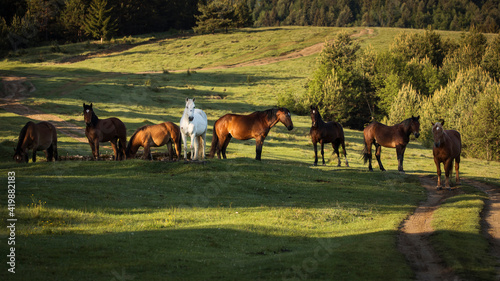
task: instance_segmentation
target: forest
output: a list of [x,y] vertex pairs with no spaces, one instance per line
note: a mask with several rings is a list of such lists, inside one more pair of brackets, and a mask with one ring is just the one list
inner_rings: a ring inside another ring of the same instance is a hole
[[[204,24],[218,24],[221,29],[225,30],[229,27],[253,26],[257,27],[291,25],[310,26],[336,26],[340,27],[361,26],[414,28],[421,29],[431,27],[438,30],[453,30],[464,31],[473,26],[481,32],[498,32],[500,25],[500,0],[475,1],[455,0],[323,0],[162,0],[140,1],[118,0],[0,0],[0,50],[14,50],[39,44],[43,42],[75,42],[93,39],[108,38],[174,30],[190,30]],[[215,32],[217,28],[197,29],[203,31]]]

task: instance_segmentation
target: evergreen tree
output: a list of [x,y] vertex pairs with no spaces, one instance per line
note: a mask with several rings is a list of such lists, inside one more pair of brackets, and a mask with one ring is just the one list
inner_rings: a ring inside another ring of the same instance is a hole
[[85,30],[87,33],[95,38],[100,38],[102,44],[104,38],[109,38],[117,29],[116,25],[116,21],[112,21],[110,14],[113,8],[106,9],[107,4],[107,0],[92,0],[85,22]]
[[82,0],[65,0],[65,7],[61,14],[60,20],[62,25],[65,29],[69,37],[78,41],[82,39],[85,28],[85,6]]
[[215,33],[215,31],[219,29],[223,29],[227,30],[233,24],[234,14],[234,9],[232,5],[226,0],[212,0],[206,4],[198,3],[198,9],[201,14],[196,16],[197,20],[196,22],[197,26],[193,28],[195,32],[200,33]]
[[235,23],[234,21],[235,26],[239,28],[244,27],[248,27],[253,25],[253,21],[252,14],[250,9],[246,3],[246,1],[241,1],[235,5],[234,11]]

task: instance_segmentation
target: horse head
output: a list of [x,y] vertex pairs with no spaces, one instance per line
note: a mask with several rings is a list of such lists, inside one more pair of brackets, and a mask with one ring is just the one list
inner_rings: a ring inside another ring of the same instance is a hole
[[317,127],[317,123],[320,118],[321,120],[321,117],[319,113],[318,108],[317,106],[312,106],[310,107],[311,111],[311,114],[310,114],[312,122],[312,127]]
[[89,105],[85,105],[87,104],[83,103],[83,110],[84,120],[87,125],[88,125],[92,124],[94,112],[93,113],[92,103]]
[[26,164],[29,160],[28,161],[28,156],[26,152],[21,149],[14,149],[15,155],[14,153],[13,159],[18,163],[26,162]]
[[417,138],[420,136],[419,129],[420,131],[420,124],[419,122],[420,116],[414,117],[413,115],[411,118],[410,129],[412,134],[413,133],[416,139]]
[[287,108],[279,108],[277,112],[277,116],[279,121],[285,125],[289,131],[293,129],[293,123],[291,118],[291,114]]
[[443,126],[444,120],[441,124],[441,122],[436,122],[432,127],[432,131],[434,142],[434,146],[436,147],[440,147],[443,137],[444,131]]
[[192,99],[186,98],[186,107],[184,113],[185,114],[187,114],[189,122],[194,120],[195,102],[194,104],[195,98]]

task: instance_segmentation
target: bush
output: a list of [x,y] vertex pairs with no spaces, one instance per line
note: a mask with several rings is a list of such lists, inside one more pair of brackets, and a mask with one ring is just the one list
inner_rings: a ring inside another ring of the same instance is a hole
[[491,160],[499,160],[500,144],[500,122],[500,85],[493,79],[489,75],[486,71],[479,67],[474,67],[466,70],[459,71],[455,81],[449,83],[447,87],[435,92],[433,96],[427,99],[422,106],[421,111],[421,135],[425,143],[430,144],[432,139],[431,128],[431,123],[444,118],[447,129],[454,129],[460,132],[462,136],[463,151],[463,155]]

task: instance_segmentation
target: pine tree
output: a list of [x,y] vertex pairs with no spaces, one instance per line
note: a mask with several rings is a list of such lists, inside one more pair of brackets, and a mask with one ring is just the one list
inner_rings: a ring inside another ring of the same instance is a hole
[[82,0],[65,0],[65,7],[61,14],[60,18],[61,24],[66,30],[68,32],[69,36],[78,40],[81,40],[85,27],[85,6]]
[[86,33],[96,38],[100,38],[102,44],[104,38],[109,38],[117,29],[116,19],[112,21],[110,14],[113,8],[106,9],[107,4],[107,0],[92,0],[85,22],[85,29]]
[[218,29],[226,29],[233,25],[234,13],[234,9],[232,5],[228,1],[224,0],[213,0],[206,4],[199,3],[198,9],[201,14],[196,16],[197,20],[196,22],[197,26],[193,28],[195,32],[200,33],[214,33]]

